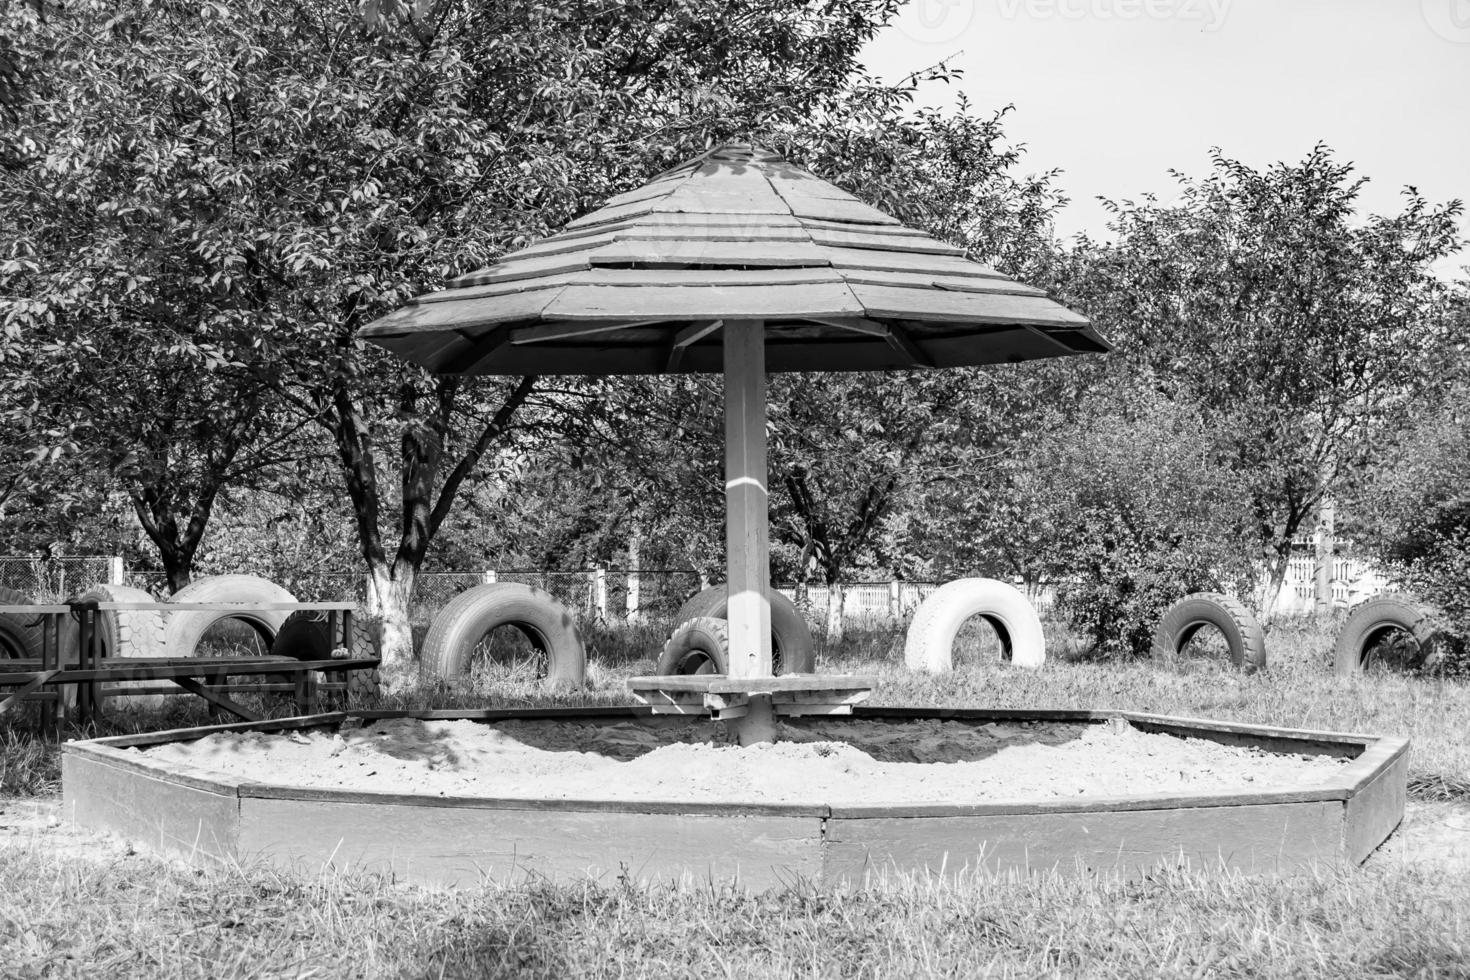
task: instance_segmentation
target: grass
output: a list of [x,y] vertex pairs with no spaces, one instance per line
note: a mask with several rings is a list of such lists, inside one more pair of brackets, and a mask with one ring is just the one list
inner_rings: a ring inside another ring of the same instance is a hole
[[0,849],[0,879],[8,882],[0,931],[5,976],[288,977],[838,977],[1077,976],[1098,977],[1310,977],[1465,976],[1470,955],[1463,904],[1466,882],[1404,868],[1287,878],[1198,876],[1169,872],[1141,882],[1048,875],[1026,879],[974,877],[950,883],[908,877],[849,892],[823,893],[801,885],[757,895],[712,885],[626,887],[617,882],[556,886],[537,883],[445,893],[399,886],[376,878],[346,875],[286,875],[254,868],[204,874],[130,855],[105,863],[54,858],[37,848]]
[[[819,892],[801,882],[759,895],[696,881],[639,888],[614,880],[565,887],[533,882],[440,892],[347,873],[287,875],[255,866],[205,873],[122,852],[104,861],[51,852],[41,837],[0,848],[0,973],[6,976],[297,977],[700,977],[1207,976],[1292,977],[1470,976],[1470,877],[1459,871],[1384,861],[1360,869],[1279,879],[1164,871],[1141,882],[1086,876],[997,877],[978,874],[949,882],[900,876],[846,892]],[[819,670],[874,673],[879,703],[1021,707],[1116,707],[1304,727],[1409,735],[1413,740],[1413,796],[1470,802],[1470,746],[1462,733],[1470,712],[1470,688],[1463,681],[1381,672],[1340,680],[1328,668],[1329,638],[1310,625],[1278,627],[1270,637],[1268,670],[1245,677],[1205,657],[1166,663],[1052,661],[1036,672],[1013,670],[996,662],[994,639],[980,630],[963,638],[954,673],[934,679],[901,669],[901,635],[862,633],[819,655]],[[594,631],[590,690],[547,695],[535,682],[534,658],[510,642],[505,664],[481,666],[465,690],[424,683],[383,701],[386,707],[623,703],[622,679],[649,670],[661,636],[654,625],[643,636]],[[56,793],[55,749],[13,728],[0,730],[0,776],[5,796]],[[177,698],[169,713],[119,712],[106,731],[202,723],[204,711]]]

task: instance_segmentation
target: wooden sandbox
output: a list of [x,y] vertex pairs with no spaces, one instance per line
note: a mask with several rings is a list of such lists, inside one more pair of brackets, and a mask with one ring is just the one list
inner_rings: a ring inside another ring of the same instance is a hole
[[638,708],[336,713],[67,743],[63,758],[64,816],[79,826],[120,835],[142,849],[203,864],[256,862],[309,873],[330,867],[368,870],[419,883],[451,886],[539,877],[555,880],[736,881],[755,890],[803,880],[829,886],[851,885],[894,873],[960,874],[969,871],[1091,871],[1137,875],[1162,865],[1275,873],[1359,864],[1393,832],[1404,812],[1408,741],[1396,738],[1300,731],[1112,711],[1028,711],[857,707],[852,720],[902,722],[933,718],[968,724],[1092,725],[1125,723],[1136,730],[1295,755],[1328,756],[1348,760],[1328,782],[1297,788],[1195,795],[1164,794],[1054,800],[988,799],[956,804],[903,806],[830,804],[817,796],[798,803],[730,804],[490,798],[313,788],[242,779],[130,751],[227,732],[331,731],[346,722],[395,718],[569,722],[591,725],[636,721],[643,726],[682,724]]

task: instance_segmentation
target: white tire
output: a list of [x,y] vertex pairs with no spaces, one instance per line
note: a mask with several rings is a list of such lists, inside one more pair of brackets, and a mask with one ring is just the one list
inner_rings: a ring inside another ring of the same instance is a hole
[[[97,626],[105,657],[167,657],[167,632],[164,612],[151,610],[114,611],[102,611],[97,614]],[[125,586],[99,584],[93,586],[73,600],[127,603],[153,603],[158,600],[144,590]]]
[[1005,582],[982,578],[966,578],[944,584],[920,604],[907,633],[905,647],[905,663],[912,670],[937,674],[952,671],[954,641],[962,625],[973,616],[981,616],[994,628],[1012,665],[1033,668],[1041,666],[1045,658],[1045,644],[1039,616],[1023,593]]
[[[220,611],[174,611],[169,613],[167,627],[169,655],[175,657],[193,657],[205,632],[217,622],[227,619],[239,620],[253,628],[261,640],[263,650],[269,650],[291,611],[245,610]],[[250,575],[219,575],[197,579],[168,599],[174,603],[289,603],[297,601],[293,595],[281,587],[265,579]]]
[[[102,648],[102,656],[108,658],[167,657],[167,628],[164,612],[150,610],[112,610],[97,612],[94,622]],[[91,587],[74,600],[81,601],[132,603],[155,603],[155,597],[141,589],[124,586],[99,584]],[[124,681],[112,682],[98,691],[99,696],[123,695],[140,686],[157,685],[158,681]],[[135,707],[156,707],[164,703],[164,695],[129,695]],[[75,628],[70,632],[72,649],[68,653],[75,657]],[[74,701],[76,686],[66,685],[70,701]]]

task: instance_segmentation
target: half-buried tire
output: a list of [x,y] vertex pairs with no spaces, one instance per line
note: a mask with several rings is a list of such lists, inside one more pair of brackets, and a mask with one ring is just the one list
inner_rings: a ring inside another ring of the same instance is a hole
[[570,611],[546,592],[521,583],[496,583],[473,587],[447,603],[435,617],[424,642],[420,661],[441,680],[452,682],[462,676],[479,641],[490,632],[505,625],[519,630],[546,659],[545,685],[550,688],[583,686],[585,680],[586,660],[585,646]]
[[697,617],[682,623],[673,633],[665,645],[656,665],[655,674],[661,676],[704,674],[724,674],[728,672],[728,624],[726,620],[712,617]]
[[[814,671],[815,651],[814,640],[808,624],[791,599],[773,590],[770,596],[773,674],[810,673]],[[673,618],[680,625],[699,618],[728,619],[728,598],[725,584],[707,588],[686,601]]]
[[[323,611],[302,610],[291,614],[278,631],[270,649],[271,655],[290,657],[297,660],[325,660],[341,654],[338,641],[341,636],[332,636],[329,614]],[[380,687],[380,675],[377,667],[370,670],[350,670],[345,673],[347,702],[351,704],[378,695]],[[362,617],[354,615],[352,619],[352,658],[378,657],[376,633]]]
[[1265,634],[1261,624],[1250,610],[1232,597],[1216,593],[1193,593],[1179,600],[1167,609],[1152,639],[1152,656],[1160,661],[1177,657],[1199,630],[1206,626],[1214,626],[1226,640],[1231,664],[1250,673],[1266,666]]
[[[261,639],[261,649],[269,650],[282,626],[291,614],[290,610],[258,610],[243,609],[211,611],[189,610],[168,612],[167,639],[169,655],[175,657],[196,657],[202,637],[211,627],[223,620],[233,619],[249,625]],[[198,579],[170,597],[170,603],[250,603],[263,604],[296,602],[295,597],[283,588],[265,579],[250,575],[219,575]]]
[[[0,663],[7,659],[39,659],[43,656],[44,622],[42,614],[0,613]],[[74,663],[77,655],[77,623],[69,617],[64,617],[61,622],[58,649],[63,662]],[[35,598],[8,587],[0,587],[0,605],[27,605],[36,604]],[[76,704],[77,685],[68,684],[59,687],[62,707],[69,708]]]
[[1403,666],[1413,668],[1428,666],[1441,637],[1441,630],[1436,622],[1438,611],[1403,593],[1384,593],[1370,598],[1352,609],[1338,635],[1334,648],[1334,669],[1338,676],[1350,676],[1361,671],[1375,660],[1377,649],[1396,633],[1404,633],[1414,649],[1411,655],[1401,660]]
[[[109,658],[168,657],[168,642],[165,614],[155,610],[99,610],[93,618],[102,656]],[[156,599],[144,590],[127,586],[97,584],[70,600],[77,602],[154,603]],[[163,683],[158,681],[129,681],[123,680],[107,686],[106,694],[127,695],[132,688]],[[164,695],[134,695],[134,706],[156,706],[163,703]]]
[[[42,655],[43,629],[43,617],[39,614],[7,613],[0,615],[0,659],[39,659]],[[29,605],[35,602],[33,598],[13,589],[0,586],[0,605]]]
[[[150,610],[103,610],[97,612],[95,619],[104,657],[163,657],[168,655],[167,632],[164,613]],[[137,588],[115,585],[94,585],[70,601],[79,602],[156,603],[156,599],[146,591]]]
[[1045,660],[1045,644],[1039,617],[1023,593],[1007,583],[987,578],[964,578],[942,585],[919,605],[906,635],[905,662],[910,669],[935,674],[948,672],[953,669],[953,646],[960,627],[971,618],[979,615],[994,629],[1001,643],[1001,657],[1016,666],[1039,667]]

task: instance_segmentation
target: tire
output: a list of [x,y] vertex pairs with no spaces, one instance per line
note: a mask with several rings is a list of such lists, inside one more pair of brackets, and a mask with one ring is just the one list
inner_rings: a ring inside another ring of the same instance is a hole
[[[804,617],[790,599],[773,589],[770,595],[773,675],[814,672],[815,654],[814,639]],[[725,584],[708,587],[685,602],[675,615],[674,621],[681,624],[700,618],[728,619],[728,598]]]
[[[228,610],[224,611],[181,611],[167,613],[167,648],[171,657],[196,657],[201,639],[209,628],[222,620],[235,619],[252,627],[260,638],[265,649],[270,648],[282,626],[291,613],[287,611]],[[284,603],[296,601],[294,596],[281,587],[262,578],[250,575],[219,575],[198,579],[170,597],[169,602],[179,603],[198,602]]]
[[[167,619],[162,611],[98,611],[93,620],[101,646],[101,655],[108,658],[163,657],[168,655]],[[99,584],[89,588],[70,601],[122,602],[153,603],[158,601],[145,590],[124,586]],[[155,681],[115,681],[98,690],[98,696],[130,696],[135,707],[156,707],[165,703],[166,695],[128,695],[129,689],[159,682]],[[71,642],[74,648],[77,642],[73,631]]]
[[1266,667],[1265,633],[1257,618],[1246,606],[1229,596],[1216,593],[1193,593],[1177,601],[1167,609],[1152,639],[1152,656],[1159,660],[1176,657],[1203,626],[1215,626],[1227,641],[1231,663],[1249,673]]
[[[329,616],[326,612],[303,610],[290,614],[277,633],[270,649],[271,655],[289,657],[299,660],[323,660],[332,658],[336,643],[329,628]],[[356,703],[378,695],[380,688],[380,675],[377,667],[370,670],[353,670],[346,673],[348,703]],[[353,655],[357,657],[378,656],[378,643],[374,632],[361,616],[354,614],[352,624]]]
[[1392,631],[1403,631],[1411,637],[1419,648],[1418,666],[1424,666],[1441,631],[1435,623],[1438,611],[1403,593],[1385,593],[1369,598],[1352,609],[1338,634],[1334,648],[1334,668],[1337,676],[1350,676],[1363,670],[1372,649]]
[[[0,662],[9,659],[41,659],[43,654],[44,620],[41,614],[2,614],[0,618]],[[78,624],[69,615],[61,619],[58,651],[63,664],[75,662]],[[16,590],[0,586],[0,605],[22,605],[35,604],[35,599]],[[63,710],[75,706],[77,687],[73,684],[59,686]]]
[[1007,583],[987,578],[964,578],[943,585],[919,605],[906,635],[904,657],[908,669],[936,674],[953,670],[953,645],[960,628],[970,618],[979,615],[994,628],[1002,644],[1002,658],[1017,666],[1032,668],[1041,666],[1045,659],[1045,644],[1039,616],[1023,593]]
[[571,612],[545,591],[520,583],[496,583],[473,587],[454,598],[438,612],[426,635],[421,656],[422,663],[440,679],[451,682],[461,677],[477,642],[492,630],[504,626],[516,627],[547,659],[546,687],[582,687],[585,681],[586,659],[585,646]]
[[[11,613],[0,615],[0,659],[39,659],[42,655],[44,620],[40,614]],[[0,605],[27,605],[36,603],[33,598],[10,588],[0,587]]]
[[[102,655],[106,657],[162,657],[168,655],[168,639],[165,614],[158,611],[101,611],[94,617],[102,644]],[[156,601],[153,596],[141,589],[112,585],[94,585],[70,601],[77,602],[97,601],[102,602],[152,603]]]
[[673,633],[665,645],[657,661],[654,675],[661,676],[704,674],[726,674],[728,670],[728,624],[726,620],[712,617],[697,617],[682,623]]

